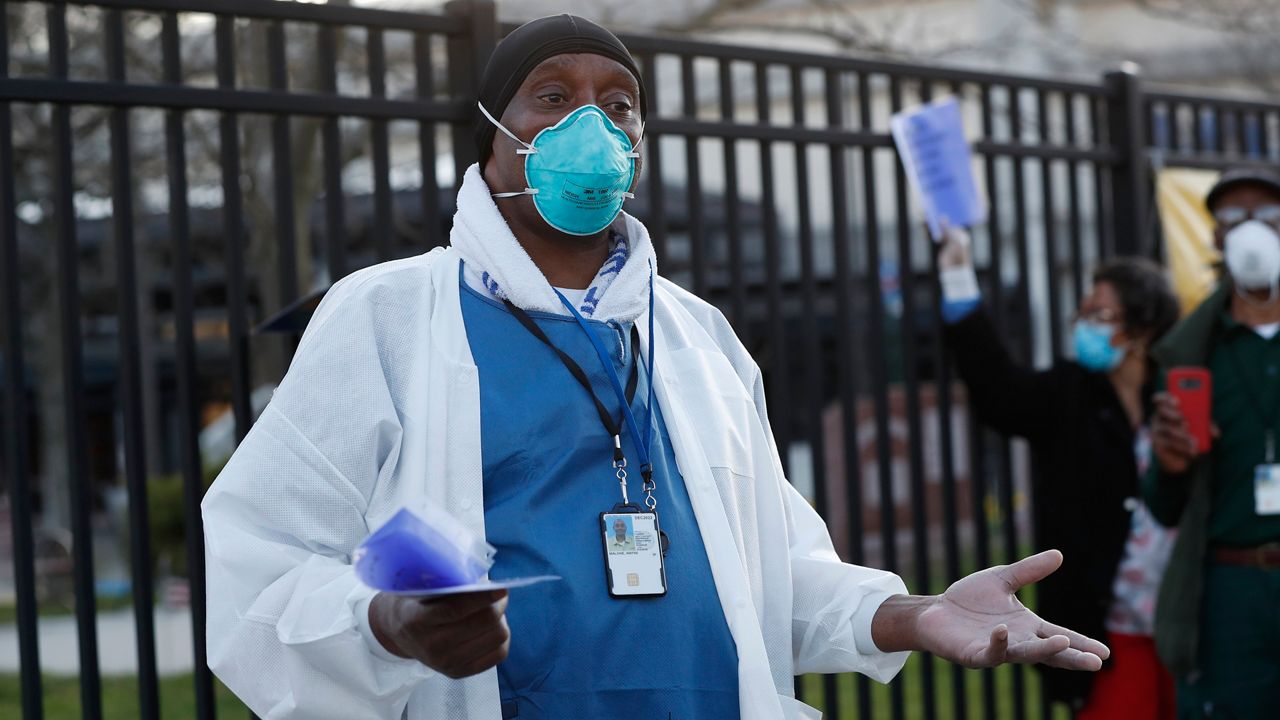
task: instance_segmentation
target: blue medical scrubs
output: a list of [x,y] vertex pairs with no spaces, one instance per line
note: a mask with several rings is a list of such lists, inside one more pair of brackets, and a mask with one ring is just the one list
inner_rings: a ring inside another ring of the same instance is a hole
[[[554,573],[565,580],[513,590],[507,614],[512,636],[509,658],[497,668],[504,717],[531,719],[687,720],[738,717],[737,655],[716,590],[696,520],[659,410],[654,419],[652,454],[660,523],[673,542],[666,558],[668,593],[661,598],[615,599],[608,596],[598,515],[621,500],[612,466],[612,443],[587,393],[548,347],[529,333],[502,304],[462,283],[461,301],[469,344],[479,371],[486,536],[498,551],[492,579]],[[570,317],[530,313],[549,338],[587,371],[597,396],[618,418],[620,406],[599,359],[581,327]],[[631,323],[586,321],[611,352],[615,370],[625,383],[632,369]],[[632,410],[642,428],[647,418],[647,383],[642,362]],[[640,472],[633,470],[628,487],[633,503],[642,500]],[[624,430],[623,449],[633,469],[639,465],[631,436]]]

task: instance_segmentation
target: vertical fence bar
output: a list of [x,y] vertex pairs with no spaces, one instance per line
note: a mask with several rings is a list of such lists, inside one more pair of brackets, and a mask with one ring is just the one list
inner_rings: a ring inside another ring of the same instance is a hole
[[[244,247],[243,204],[240,185],[241,170],[238,114],[224,111],[220,118],[220,164],[222,177],[224,234],[226,242],[225,264],[232,387],[232,403],[237,444],[245,437],[252,423],[251,393],[249,369]],[[235,19],[221,14],[216,20],[215,33],[218,87],[233,90],[236,85],[234,47]]]
[[[1106,74],[1104,84],[1108,91],[1108,120],[1110,124],[1109,141],[1118,156],[1118,162],[1112,172],[1113,184],[1111,195],[1114,203],[1116,231],[1116,250],[1123,254],[1150,255],[1148,184],[1145,129],[1142,119],[1142,91],[1138,76],[1132,72],[1117,71]],[[1200,122],[1200,115],[1197,111],[1197,127]]]
[[[299,297],[297,257],[297,234],[294,199],[295,191],[292,172],[293,158],[290,117],[280,113],[271,119],[272,135],[273,174],[276,229],[278,237],[278,264],[280,296],[274,299],[280,307],[285,307]],[[288,90],[286,47],[284,24],[280,21],[269,21],[266,32],[269,84],[272,90],[283,92]],[[308,286],[312,279],[306,278]]]
[[[136,271],[128,108],[115,107],[110,112],[112,223],[117,267],[116,271],[120,381],[119,394],[123,424],[123,450],[129,513],[133,605],[137,647],[139,710],[141,718],[156,719],[160,718],[153,606],[154,585],[152,577],[142,390],[143,372],[139,347],[141,342]],[[124,23],[122,10],[105,10],[107,75],[113,82],[126,83]],[[143,297],[150,298],[144,287]]]
[[[952,377],[950,361],[942,335],[942,285],[931,282],[934,327],[938,329],[933,335],[933,362],[937,369],[938,421],[938,439],[942,456],[942,527],[947,585],[960,577],[960,521],[959,508],[960,498],[956,496],[955,436],[952,432]],[[956,720],[966,720],[969,716],[968,688],[965,684],[964,668],[951,663],[951,704]],[[949,90],[964,105],[964,86],[953,80]],[[938,256],[932,252],[928,263],[934,278],[938,278]],[[969,479],[970,486],[978,483],[971,473]],[[969,424],[969,436],[974,437],[973,424]]]
[[[771,424],[780,448],[784,468],[789,469],[789,449],[795,436],[793,420],[791,344],[787,341],[786,304],[782,289],[781,272],[781,242],[775,192],[772,142],[761,141],[759,145],[761,181],[761,200],[763,207],[763,233],[766,290],[770,362],[769,391]],[[766,64],[756,64],[755,69],[757,118],[762,125],[769,125],[770,110]],[[736,203],[730,214],[737,215]],[[749,315],[743,327],[751,323]]]
[[1270,113],[1262,111],[1255,115],[1258,140],[1257,146],[1258,156],[1261,160],[1270,158],[1270,142],[1269,119]]
[[1189,103],[1192,120],[1192,147],[1197,154],[1209,151],[1205,129],[1203,107],[1200,103]]
[[[866,278],[868,321],[872,341],[864,345],[869,353],[873,409],[876,431],[876,446],[882,556],[885,568],[900,573],[897,552],[896,500],[893,483],[893,451],[890,433],[888,386],[888,368],[885,356],[885,314],[880,277],[881,256],[878,199],[874,169],[874,149],[862,149],[861,155],[866,247],[867,251]],[[864,76],[859,77],[860,124],[865,132],[871,125],[871,103]],[[890,684],[891,716],[896,719],[904,717],[905,707],[903,684],[900,680]],[[827,76],[828,103],[839,100],[839,77],[829,72]],[[890,95],[901,101],[900,76],[892,75],[890,79]],[[931,684],[933,676],[931,664],[926,657],[922,663],[922,673]],[[901,229],[908,218],[900,215],[895,220]],[[907,367],[904,371],[909,375],[913,368]]]
[[[338,116],[328,116],[322,121],[321,140],[324,175],[326,231],[326,256],[330,282],[336,282],[346,275],[346,236],[342,172],[343,163],[340,125]],[[338,28],[330,24],[321,24],[318,28],[317,47],[320,70],[320,92],[337,96],[337,58]]]
[[1213,121],[1211,130],[1214,141],[1214,151],[1220,156],[1228,154],[1230,149],[1228,142],[1230,135],[1227,128],[1227,123],[1231,116],[1229,112],[1215,105],[1209,105],[1207,108]]
[[[908,463],[912,497],[911,503],[913,559],[918,594],[930,594],[931,580],[928,546],[929,541],[923,454],[924,450],[915,326],[917,315],[915,275],[911,227],[916,224],[908,202],[907,178],[901,162],[894,162],[894,179],[902,318],[901,323],[905,400],[910,441]],[[934,367],[937,374],[936,399],[939,422],[939,465],[943,472],[944,522],[951,531],[948,552],[954,552],[956,544],[953,456],[950,427],[950,377],[942,342],[941,297],[933,298],[931,311]],[[934,657],[923,653],[921,658],[924,716],[931,719],[937,716]],[[871,100],[866,82],[860,82],[863,129],[871,128]],[[890,82],[891,112],[899,112],[903,103],[901,82],[894,76]],[[920,102],[932,101],[932,90],[928,81],[921,80]],[[874,182],[873,168],[867,168],[867,183]],[[963,684],[957,684],[957,697],[963,698]],[[936,256],[930,266],[936,278]],[[868,164],[873,151],[867,150],[866,154]],[[955,703],[956,708],[962,708],[962,700]],[[960,667],[953,666],[953,674]]]
[[1171,118],[1174,139],[1173,143],[1175,148],[1180,152],[1186,152],[1192,148],[1194,143],[1189,125],[1183,121],[1185,104],[1173,102],[1169,104],[1169,114]]
[[[1072,274],[1072,293],[1073,307],[1078,307],[1084,294],[1084,278],[1082,253],[1082,223],[1080,205],[1080,185],[1081,165],[1080,161],[1072,160],[1068,162],[1069,181],[1068,185],[1069,195],[1069,206],[1070,258]],[[1066,143],[1073,148],[1078,148],[1080,138],[1077,131],[1076,114],[1076,98],[1074,94],[1068,94],[1065,98],[1065,121]]]
[[[447,42],[449,90],[451,98],[466,102],[471,108],[478,99],[480,77],[498,40],[498,26],[494,0],[453,0],[445,5],[446,14],[466,19],[466,26],[462,33],[448,36]],[[478,159],[472,140],[473,128],[470,122],[452,124],[452,145],[456,176],[460,185],[466,169]]]
[[1259,121],[1260,113],[1252,112],[1241,115],[1240,129],[1242,153],[1247,157],[1255,160],[1262,157],[1259,129],[1260,125]]
[[[1062,319],[1061,303],[1058,272],[1059,260],[1056,226],[1053,169],[1052,161],[1048,158],[1041,158],[1039,162],[1041,173],[1042,224],[1044,236],[1044,252],[1047,263],[1047,283],[1051,357],[1061,357],[1061,334],[1059,330]],[[1050,133],[1048,92],[1037,89],[1036,94],[1039,142],[1046,147],[1050,145]]]
[[[1015,252],[1018,272],[1017,292],[1019,305],[1023,310],[1017,330],[1021,340],[1019,351],[1021,361],[1030,366],[1034,361],[1034,320],[1031,301],[1031,286],[1026,193],[1025,158],[1014,156],[1012,160]],[[1009,115],[1011,133],[1010,142],[1015,145],[1023,145],[1022,102],[1022,88],[1016,85],[1008,85]],[[1006,562],[1010,562],[1016,549],[1006,523],[1003,529],[1006,542]]]
[[[429,249],[443,245],[438,179],[436,172],[437,147],[435,123],[423,120],[418,122],[419,158],[421,176],[420,199],[424,240]],[[422,31],[414,34],[414,50],[416,83],[415,90],[417,99],[432,100],[435,94],[434,71],[430,48],[430,36]],[[460,174],[457,179],[459,187],[462,179]]]
[[[858,438],[858,385],[855,364],[857,353],[854,338],[858,325],[854,315],[852,294],[855,287],[851,254],[852,240],[850,233],[848,171],[845,147],[837,142],[827,145],[831,178],[833,238],[836,269],[835,297],[836,301],[837,374],[842,415],[842,442],[848,479],[846,491],[851,561],[855,564],[865,564],[862,532],[863,514],[862,480]],[[828,69],[824,73],[824,94],[828,127],[834,129],[843,127],[844,121],[836,71]],[[872,708],[870,686],[865,676],[857,675],[858,718],[871,718]]]
[[[971,430],[971,512],[973,516],[976,564],[980,568],[991,565],[990,532],[988,524],[987,501],[990,486],[987,479],[986,448],[987,430],[978,421],[973,404],[969,403],[968,423]],[[1005,296],[1003,284],[1003,241],[1000,188],[996,155],[988,152],[984,158],[986,192],[989,204],[988,227],[990,250],[990,309],[994,323],[1003,333],[1008,331],[1005,319]],[[988,140],[996,140],[991,84],[980,84],[980,95],[983,135]],[[988,668],[980,671],[984,706],[988,717],[993,716],[996,710],[994,672]],[[1000,470],[1007,473],[1007,443],[1004,443],[1006,461]]]
[[[1097,162],[1094,166],[1094,198],[1098,237],[1098,254],[1104,258],[1115,254],[1116,240],[1115,214],[1109,201],[1109,191],[1113,175],[1111,165]],[[1091,134],[1094,148],[1117,149],[1110,136],[1110,130],[1105,123],[1105,112],[1109,112],[1110,100],[1117,92],[1109,87],[1107,99],[1095,99],[1091,104]]]
[[[207,664],[206,614],[206,592],[203,532],[200,505],[204,490],[199,437],[199,398],[194,327],[194,306],[184,116],[180,110],[169,110],[165,117],[167,171],[169,192],[169,228],[173,251],[174,318],[179,454],[183,488],[183,505],[187,561],[190,574],[195,699],[197,720],[214,720],[213,679]],[[163,15],[162,50],[165,82],[174,86],[182,84],[179,24],[175,13]]]
[[[737,148],[733,137],[726,137],[722,139],[725,184],[724,197],[724,216],[730,264],[730,319],[741,342],[747,347],[751,347],[750,337],[751,323],[747,313],[747,291],[744,273],[744,251],[741,231],[737,157]],[[721,58],[718,62],[719,97],[722,123],[731,124],[734,119],[734,96],[732,76],[732,62]]]
[[[706,297],[708,290],[706,259],[707,251],[703,215],[703,197],[699,151],[699,135],[689,134],[685,136],[686,188],[687,215],[693,290],[697,296]],[[689,55],[680,55],[682,112],[687,119],[697,120],[697,102],[695,85],[694,58]]]
[[[92,529],[93,489],[87,460],[88,450],[85,423],[83,351],[81,329],[81,297],[79,279],[79,256],[74,199],[74,168],[70,106],[58,103],[52,110],[54,222],[62,358],[63,406],[66,437],[68,475],[73,542],[72,550],[75,610],[79,655],[81,713],[84,720],[99,720],[102,715],[96,624],[96,605],[93,560]],[[65,3],[52,3],[47,8],[47,27],[51,76],[64,81],[69,75],[68,36]]]
[[1152,103],[1145,106],[1144,111],[1144,118],[1148,124],[1149,150],[1162,152],[1170,148],[1167,107],[1164,103]]
[[[1230,154],[1238,158],[1244,154],[1244,134],[1241,130],[1244,126],[1244,111],[1232,110],[1223,110],[1222,115],[1222,124],[1221,135],[1226,138],[1225,145],[1221,147],[1225,155],[1230,149]],[[1229,123],[1225,121],[1230,119],[1230,127],[1226,127]]]
[[[1060,254],[1058,250],[1054,192],[1053,163],[1049,158],[1043,157],[1039,159],[1041,183],[1041,206],[1047,281],[1051,358],[1061,357],[1061,335],[1060,326],[1063,321],[1059,277]],[[1039,88],[1036,92],[1038,135],[1038,141],[1044,148],[1052,145],[1048,92]],[[1047,717],[1048,700],[1044,692],[1039,692],[1037,710],[1042,718]],[[1035,671],[1016,665],[1014,671],[1020,676],[1027,676]],[[1034,508],[1035,500],[1034,483],[1029,485],[1029,502]],[[1011,512],[1007,522],[1016,529],[1015,516]],[[1063,103],[1069,103],[1069,94],[1060,95]]]
[[[953,376],[943,336],[942,300],[941,287],[937,282],[930,282],[931,317],[934,327],[932,335],[932,355],[935,368],[939,441],[939,451],[943,460],[941,464],[944,560],[946,569],[946,584],[960,578],[960,547],[956,469],[954,464],[955,446],[952,423],[952,394]],[[953,690],[951,700],[956,720],[964,720],[968,717],[967,690],[964,679],[964,670],[959,664],[950,663],[950,678]],[[906,192],[904,171],[899,166],[896,179],[904,204]],[[929,266],[933,278],[939,277],[938,255],[930,251]],[[963,87],[958,83],[952,83],[951,91],[963,104],[964,96]],[[915,523],[927,522],[922,499]],[[927,83],[922,89],[922,100],[927,100],[931,94]],[[910,258],[910,241],[904,247],[905,257]],[[913,297],[914,293],[904,287],[904,298]],[[904,305],[904,314],[911,317],[916,311],[906,311]],[[926,579],[932,575],[926,566]],[[919,493],[924,494],[924,486],[922,482]],[[970,484],[978,482],[971,475]],[[927,564],[927,552],[924,557]]]
[[[389,142],[388,125],[385,119],[372,119],[370,123],[370,134],[374,189],[374,235],[378,261],[390,260],[393,252],[392,217],[392,200],[390,182]],[[367,59],[371,96],[377,98],[386,98],[386,62],[383,33],[380,29],[369,27],[367,31]]]
[[[802,326],[804,337],[805,404],[807,408],[814,473],[815,510],[825,519],[829,517],[830,508],[827,490],[824,412],[827,396],[824,387],[823,351],[818,322],[818,305],[811,198],[809,184],[808,144],[797,140],[794,145],[798,226],[798,241],[801,269]],[[790,95],[793,124],[803,126],[806,100],[801,66],[792,64],[789,68]],[[836,676],[828,674],[822,677],[822,693],[825,715],[834,718],[840,717],[841,700]],[[862,678],[859,702],[868,708],[858,716],[869,717],[869,703],[868,685]],[[861,517],[851,516],[848,521],[853,525],[861,524]],[[768,117],[768,112],[760,114],[763,122]],[[851,477],[860,471],[855,464]],[[850,435],[847,419],[845,437]]]
[[[646,172],[648,176],[649,215],[647,224],[659,263],[666,261],[667,241],[666,200],[661,149],[661,136],[655,132],[647,130],[642,142],[645,146]],[[641,58],[643,79],[650,102],[648,110],[649,117],[656,117],[658,113],[657,99],[659,91],[656,67],[657,61],[656,53]]]
[[[1030,365],[1034,360],[1034,319],[1032,315],[1031,288],[1025,170],[1025,159],[1016,156],[1013,160],[1014,220],[1019,282],[1019,304],[1024,309],[1019,329],[1022,339],[1022,362]],[[1005,564],[1016,561],[1018,552],[1015,514],[1013,472],[1002,473],[999,489],[999,500]],[[1023,144],[1021,88],[1011,83],[1008,87],[1011,143]],[[1007,671],[1012,675],[1014,703],[1013,717],[1019,720],[1025,717],[1025,693],[1024,678],[1021,666],[1011,666]],[[1006,440],[1006,458],[1009,444]]]
[[[1143,103],[1143,121],[1148,133],[1148,146],[1147,151],[1148,159],[1153,175],[1163,167],[1165,162],[1164,157],[1169,147],[1168,104],[1155,102]],[[1153,249],[1157,257],[1163,253],[1163,234],[1159,229],[1160,224],[1158,217],[1153,228],[1155,236]]]
[[[43,717],[42,680],[40,670],[32,518],[33,513],[28,462],[29,441],[23,330],[20,241],[17,232],[15,172],[0,173],[0,302],[3,306],[3,353],[0,357],[0,367],[3,371],[4,427],[4,472],[8,492],[12,538],[22,715],[25,720],[38,720]],[[13,168],[15,164],[11,104],[0,102],[0,167]],[[9,51],[7,13],[0,12],[0,80],[9,78]]]

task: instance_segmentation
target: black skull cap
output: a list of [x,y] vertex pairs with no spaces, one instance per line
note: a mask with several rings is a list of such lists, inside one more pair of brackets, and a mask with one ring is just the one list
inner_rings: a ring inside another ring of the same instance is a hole
[[[600,55],[617,61],[630,71],[640,87],[639,105],[642,118],[647,117],[647,101],[639,66],[628,50],[612,32],[597,24],[578,16],[561,14],[533,20],[517,28],[497,44],[481,78],[479,100],[495,119],[500,119],[510,101],[531,71],[548,58],[558,55],[583,53]],[[479,160],[482,166],[491,154],[496,128],[478,110],[475,137]]]

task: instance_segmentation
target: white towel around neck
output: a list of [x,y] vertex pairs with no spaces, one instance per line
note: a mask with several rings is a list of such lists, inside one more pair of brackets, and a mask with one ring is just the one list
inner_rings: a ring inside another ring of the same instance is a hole
[[[471,283],[497,293],[524,310],[569,315],[549,282],[514,236],[494,201],[476,163],[467,169],[458,193],[457,208],[450,237],[451,244],[461,254]],[[594,319],[633,322],[648,310],[650,274],[656,272],[656,259],[648,232],[642,223],[624,212],[625,236],[629,244],[629,254],[623,267],[603,291],[591,315]],[[491,282],[482,282],[479,277],[487,273]]]

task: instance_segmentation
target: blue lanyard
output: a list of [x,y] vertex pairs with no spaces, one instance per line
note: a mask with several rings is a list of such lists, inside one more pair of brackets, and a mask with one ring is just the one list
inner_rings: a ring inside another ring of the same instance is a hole
[[557,290],[555,292],[565,307],[569,310],[592,344],[599,358],[623,409],[625,423],[631,435],[639,456],[641,476],[648,483],[653,473],[650,454],[654,413],[654,358],[655,354],[654,317],[654,276],[651,269],[649,284],[649,348],[647,368],[648,392],[646,427],[644,433],[640,433],[619,377],[614,367],[610,354],[598,337],[588,326],[586,321],[572,303]]

